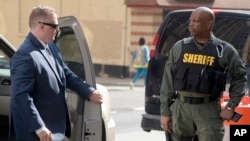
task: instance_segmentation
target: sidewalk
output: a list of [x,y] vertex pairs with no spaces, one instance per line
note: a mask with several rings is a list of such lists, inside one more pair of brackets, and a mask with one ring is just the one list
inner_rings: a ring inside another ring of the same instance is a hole
[[[110,85],[125,86],[129,86],[130,82],[131,82],[132,78],[124,78],[108,77],[101,77],[97,76],[96,78],[96,82],[103,85]],[[136,81],[135,86],[144,86],[143,78],[140,78]]]

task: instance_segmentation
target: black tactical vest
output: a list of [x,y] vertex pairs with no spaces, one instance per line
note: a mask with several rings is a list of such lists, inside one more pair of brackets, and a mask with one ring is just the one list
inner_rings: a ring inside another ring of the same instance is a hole
[[183,39],[182,51],[180,57],[177,62],[176,69],[173,74],[173,78],[174,89],[176,90],[196,92],[200,93],[207,94],[214,96],[219,97],[225,89],[227,72],[226,74],[226,68],[221,67],[219,63],[219,58],[223,56],[222,52],[225,42],[221,41],[222,40],[217,39],[209,44],[201,50],[195,45],[194,39],[192,37]]

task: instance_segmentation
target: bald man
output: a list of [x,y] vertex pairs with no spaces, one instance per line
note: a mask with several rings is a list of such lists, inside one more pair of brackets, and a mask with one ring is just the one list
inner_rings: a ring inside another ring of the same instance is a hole
[[[164,75],[162,81],[160,92],[161,108],[161,125],[164,131],[171,134],[174,141],[192,141],[195,135],[198,135],[199,141],[222,141],[225,131],[223,123],[224,120],[229,120],[232,118],[235,108],[239,103],[244,94],[245,94],[247,81],[246,69],[236,49],[230,44],[215,37],[212,32],[213,26],[214,26],[215,16],[212,10],[206,7],[199,7],[193,11],[189,19],[189,31],[191,36],[176,42],[169,52],[169,56],[164,69]],[[229,93],[230,99],[227,105],[222,110],[221,108],[219,99],[225,88],[227,73],[229,73],[231,77]],[[173,98],[176,98],[173,104]]]

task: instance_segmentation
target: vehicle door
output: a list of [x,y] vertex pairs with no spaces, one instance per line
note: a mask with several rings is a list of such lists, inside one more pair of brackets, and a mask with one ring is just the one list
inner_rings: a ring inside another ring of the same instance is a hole
[[[96,88],[95,76],[91,57],[86,39],[80,24],[76,18],[72,16],[67,17],[58,18],[60,30],[58,33],[55,41],[57,45],[61,52],[63,59],[70,69],[74,72],[85,81],[92,86]],[[72,128],[71,138],[66,140],[75,141],[86,141],[84,140],[93,141],[101,141],[102,133],[102,125],[101,106],[85,100],[78,96],[72,91],[68,90],[68,104],[70,112],[71,118],[71,124]]]
[[10,87],[11,83],[10,74],[10,59],[14,53],[15,51],[15,50],[14,46],[9,43],[4,37],[0,35],[0,140],[2,141],[2,140],[4,141],[8,139],[8,134],[9,128],[8,121],[9,107]]

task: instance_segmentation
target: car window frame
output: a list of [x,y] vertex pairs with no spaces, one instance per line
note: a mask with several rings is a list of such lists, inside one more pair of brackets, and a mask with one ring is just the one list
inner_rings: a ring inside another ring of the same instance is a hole
[[[79,99],[78,111],[77,112],[78,116],[82,119],[78,123],[80,124],[76,126],[75,135],[76,135],[73,140],[85,140],[92,141],[101,140],[102,136],[102,120],[101,109],[101,105],[95,104],[87,100],[81,99]],[[62,17],[58,18],[59,26],[59,28],[68,27],[72,28],[76,36],[76,38],[80,47],[80,51],[82,55],[82,60],[84,68],[85,81],[90,85],[95,88],[96,88],[95,76],[94,69],[90,53],[88,46],[87,41],[83,32],[81,25],[77,19],[73,16],[65,16],[67,17]]]

